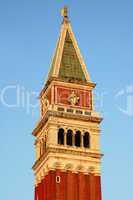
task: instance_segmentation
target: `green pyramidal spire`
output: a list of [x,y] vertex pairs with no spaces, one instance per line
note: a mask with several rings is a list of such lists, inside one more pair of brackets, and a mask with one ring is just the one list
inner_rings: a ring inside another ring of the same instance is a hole
[[60,80],[71,81],[90,82],[90,78],[88,73],[83,59],[81,55],[80,51],[78,47],[77,42],[74,35],[72,30],[71,25],[68,18],[67,12],[65,12],[61,29],[60,35],[56,48],[51,65],[50,71],[48,76],[48,80],[52,78],[56,78]]
[[67,30],[64,46],[62,56],[60,67],[59,74],[59,78],[67,78],[74,79],[82,81],[85,81],[85,76],[83,72],[82,67],[77,56],[76,52],[71,39],[69,34]]

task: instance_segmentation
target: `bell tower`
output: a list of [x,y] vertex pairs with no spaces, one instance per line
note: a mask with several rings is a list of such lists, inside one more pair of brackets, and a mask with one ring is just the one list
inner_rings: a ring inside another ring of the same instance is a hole
[[61,25],[61,29],[60,34],[52,61],[50,70],[45,85],[40,94],[40,118],[33,132],[35,139],[36,160],[33,166],[35,177],[35,200],[101,200],[101,176],[100,172],[101,156],[99,141],[100,137],[100,130],[99,125],[102,119],[94,109],[93,102],[93,89],[95,88],[95,84],[91,80],[85,64],[77,44],[68,16],[68,11],[66,7],[62,11],[63,21]]

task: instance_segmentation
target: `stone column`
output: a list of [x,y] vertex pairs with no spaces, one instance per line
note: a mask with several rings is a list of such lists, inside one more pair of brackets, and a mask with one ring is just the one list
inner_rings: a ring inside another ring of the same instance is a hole
[[72,130],[73,131],[72,140],[72,146],[75,146],[75,132],[76,131]]
[[85,146],[83,144],[83,135],[84,135],[81,131],[81,144],[80,142],[81,147]]
[[68,130],[64,129],[64,146],[66,146],[66,143],[67,131]]

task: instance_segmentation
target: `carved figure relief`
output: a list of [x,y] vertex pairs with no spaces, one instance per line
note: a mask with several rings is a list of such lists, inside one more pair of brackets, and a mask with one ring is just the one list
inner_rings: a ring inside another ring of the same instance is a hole
[[41,99],[41,111],[42,115],[43,115],[46,109],[49,105],[49,101],[47,96],[45,96],[45,97]]
[[49,101],[47,96],[45,96],[44,99],[44,106],[47,107],[49,106]]
[[74,91],[73,91],[68,98],[68,102],[73,106],[77,104],[80,98],[76,95]]

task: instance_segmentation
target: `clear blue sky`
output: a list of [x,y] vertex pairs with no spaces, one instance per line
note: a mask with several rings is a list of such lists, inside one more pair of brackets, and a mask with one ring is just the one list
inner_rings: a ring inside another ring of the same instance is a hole
[[[129,0],[125,1],[115,0],[109,1],[105,0],[99,1],[80,1],[64,1],[42,0],[38,1],[32,0],[5,0],[0,2],[0,67],[1,71],[0,76],[0,116],[1,114],[0,133],[1,137],[0,142],[0,156],[1,160],[0,171],[0,200],[33,200],[33,174],[31,167],[34,161],[34,151],[33,138],[31,135],[32,130],[39,117],[39,108],[31,108],[27,107],[29,94],[34,91],[38,93],[42,88],[47,73],[58,36],[61,22],[60,10],[65,4],[69,6],[71,23],[83,56],[87,65],[92,80],[97,83],[96,94],[96,106],[104,118],[104,120],[101,125],[101,145],[102,151],[105,155],[102,161],[102,182],[103,200],[119,200],[132,199],[133,193],[132,185],[133,175],[132,169],[133,167],[133,74],[133,1]],[[20,94],[20,98],[25,100],[24,104],[18,100],[19,104],[14,107],[8,107],[4,103],[10,105],[15,103],[16,99],[16,89]],[[30,99],[30,103],[34,104],[37,103],[37,98],[34,94]],[[3,91],[6,86],[6,92]]]

